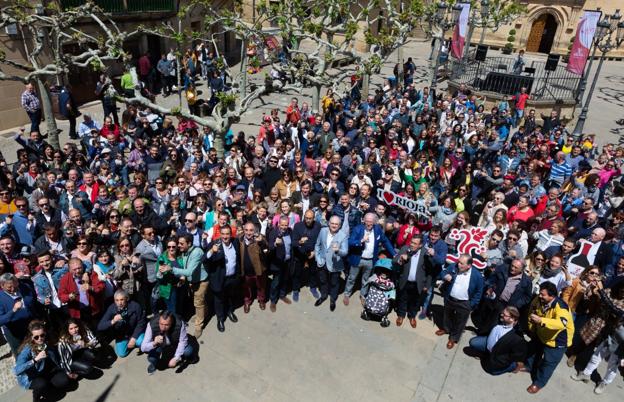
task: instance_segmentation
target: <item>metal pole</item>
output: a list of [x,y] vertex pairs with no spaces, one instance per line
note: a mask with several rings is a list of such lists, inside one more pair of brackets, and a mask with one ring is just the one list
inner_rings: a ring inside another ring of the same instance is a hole
[[435,57],[434,64],[433,75],[430,87],[431,89],[435,89],[437,85],[437,72],[439,65],[439,60],[444,41],[444,30],[441,26],[441,35],[440,42],[438,45],[438,50],[434,56]]
[[602,48],[601,50],[602,54],[595,74],[592,83],[590,90],[584,104],[573,133],[577,137],[581,135],[583,131],[584,124],[586,120],[588,112],[589,105],[595,88],[597,83],[597,80],[600,74],[601,70],[605,57],[606,52],[602,52]]
[[462,58],[463,62],[466,58],[468,54],[470,48],[470,44],[474,29],[475,25],[476,24],[471,21],[469,24],[469,30],[465,41],[464,52]]
[[579,83],[579,88],[577,92],[577,102],[581,103],[586,89],[587,83],[587,79],[590,75],[591,69],[596,52],[597,48],[596,44],[594,44],[594,48],[588,65],[586,69],[583,74]]

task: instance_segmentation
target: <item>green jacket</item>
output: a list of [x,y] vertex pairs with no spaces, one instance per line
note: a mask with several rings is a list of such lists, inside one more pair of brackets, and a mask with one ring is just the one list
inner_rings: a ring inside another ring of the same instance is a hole
[[121,80],[121,87],[124,89],[128,89],[133,90],[135,86],[130,72],[127,72],[122,75]]
[[181,255],[180,262],[183,268],[173,268],[173,273],[178,277],[185,276],[189,282],[194,283],[206,281],[208,276],[207,272],[203,264],[203,252],[201,248],[195,247],[193,246],[189,251]]

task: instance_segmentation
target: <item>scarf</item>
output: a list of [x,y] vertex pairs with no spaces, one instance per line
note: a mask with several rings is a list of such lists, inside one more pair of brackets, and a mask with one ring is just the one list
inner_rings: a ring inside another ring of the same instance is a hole
[[552,269],[549,264],[549,266],[547,266],[542,270],[541,275],[546,278],[550,278],[555,276],[559,274],[561,271],[561,267],[557,269]]

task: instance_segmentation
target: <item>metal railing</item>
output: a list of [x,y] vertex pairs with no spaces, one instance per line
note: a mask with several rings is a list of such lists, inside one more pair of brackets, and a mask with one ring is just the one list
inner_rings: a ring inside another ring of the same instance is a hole
[[[175,12],[175,0],[95,0],[94,2],[105,12],[116,14],[148,12]],[[79,6],[85,4],[87,0],[62,0],[60,1],[62,9],[66,9]]]
[[447,73],[450,80],[458,84],[464,84],[478,91],[489,91],[507,95],[513,95],[519,92],[521,86],[527,87],[528,92],[534,100],[555,101],[575,101],[581,77],[566,70],[564,62],[560,61],[554,71],[545,70],[546,62],[535,60],[527,63],[521,74],[514,74],[513,67],[516,58],[499,56],[486,58],[486,60],[481,62],[475,60],[472,54],[463,61],[451,58],[447,65]]

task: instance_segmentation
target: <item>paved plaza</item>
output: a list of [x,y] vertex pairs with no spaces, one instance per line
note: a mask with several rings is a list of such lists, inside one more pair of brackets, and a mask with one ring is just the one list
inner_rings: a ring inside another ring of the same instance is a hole
[[[395,327],[392,313],[392,327],[382,329],[378,323],[361,321],[357,298],[346,308],[340,301],[335,312],[329,312],[329,303],[314,308],[312,296],[305,290],[299,303],[290,305],[278,304],[276,313],[259,310],[256,303],[248,316],[238,311],[239,323],[226,322],[226,333],[219,333],[213,318],[200,339],[200,361],[178,375],[171,370],[148,376],[146,357],[133,353],[127,358],[119,360],[97,380],[81,380],[78,390],[67,395],[66,401],[287,401],[552,401],[621,401],[624,397],[624,383],[620,377],[600,397],[593,394],[591,385],[572,381],[569,377],[574,371],[562,362],[548,385],[538,395],[528,395],[525,390],[531,382],[527,374],[507,374],[494,378],[482,370],[479,361],[464,354],[471,332],[466,332],[459,345],[450,351],[445,348],[447,338],[434,336],[435,327],[432,321],[418,321],[418,329],[412,329],[407,322],[400,328]],[[624,117],[624,62],[605,62],[586,125],[586,131],[596,133],[600,143],[619,142],[624,129],[614,121]],[[4,345],[0,350],[0,401],[32,401],[31,394],[16,387],[11,372],[13,361]],[[256,136],[261,115],[275,106],[283,111],[292,96],[279,94],[269,97],[265,108],[254,110],[232,129]],[[428,81],[427,58],[429,54],[429,42],[412,41],[405,47],[405,58],[412,56],[418,67],[419,87]],[[8,162],[13,162],[18,145],[9,131],[0,135],[0,147]],[[92,114],[101,122],[102,112],[99,103],[80,109]],[[382,76],[390,76],[395,59],[382,70]],[[159,101],[174,106],[178,97],[170,97]],[[309,92],[304,92],[298,99],[312,101]],[[441,305],[441,298],[437,295],[433,304]],[[66,130],[61,136],[61,143],[67,140]],[[382,78],[376,77],[371,83],[379,84]],[[60,121],[60,128],[67,129],[67,123]]]
[[[594,395],[590,385],[576,383],[568,377],[574,372],[562,362],[548,386],[535,396],[528,395],[525,390],[530,383],[528,374],[507,374],[497,377],[490,376],[481,369],[479,361],[465,355],[462,350],[467,344],[471,333],[466,333],[457,347],[450,351],[445,348],[446,337],[439,338],[434,335],[435,328],[432,321],[419,321],[417,329],[412,329],[407,322],[400,329],[393,325],[385,329],[375,322],[367,322],[360,319],[361,309],[356,300],[347,307],[339,303],[335,312],[330,313],[328,303],[314,308],[312,296],[304,290],[300,302],[288,306],[278,302],[277,312],[260,311],[255,303],[247,316],[238,310],[239,323],[233,324],[227,321],[225,333],[219,333],[213,318],[200,339],[200,362],[177,375],[173,370],[155,372],[151,377],[146,374],[147,361],[145,355],[139,356],[134,352],[128,357],[118,361],[97,380],[82,380],[77,391],[68,394],[65,401],[190,401],[265,401],[269,402],[322,401],[566,401],[622,400],[624,389],[621,379],[616,380],[601,397]],[[32,400],[30,394],[16,388],[0,397],[0,402]]]

